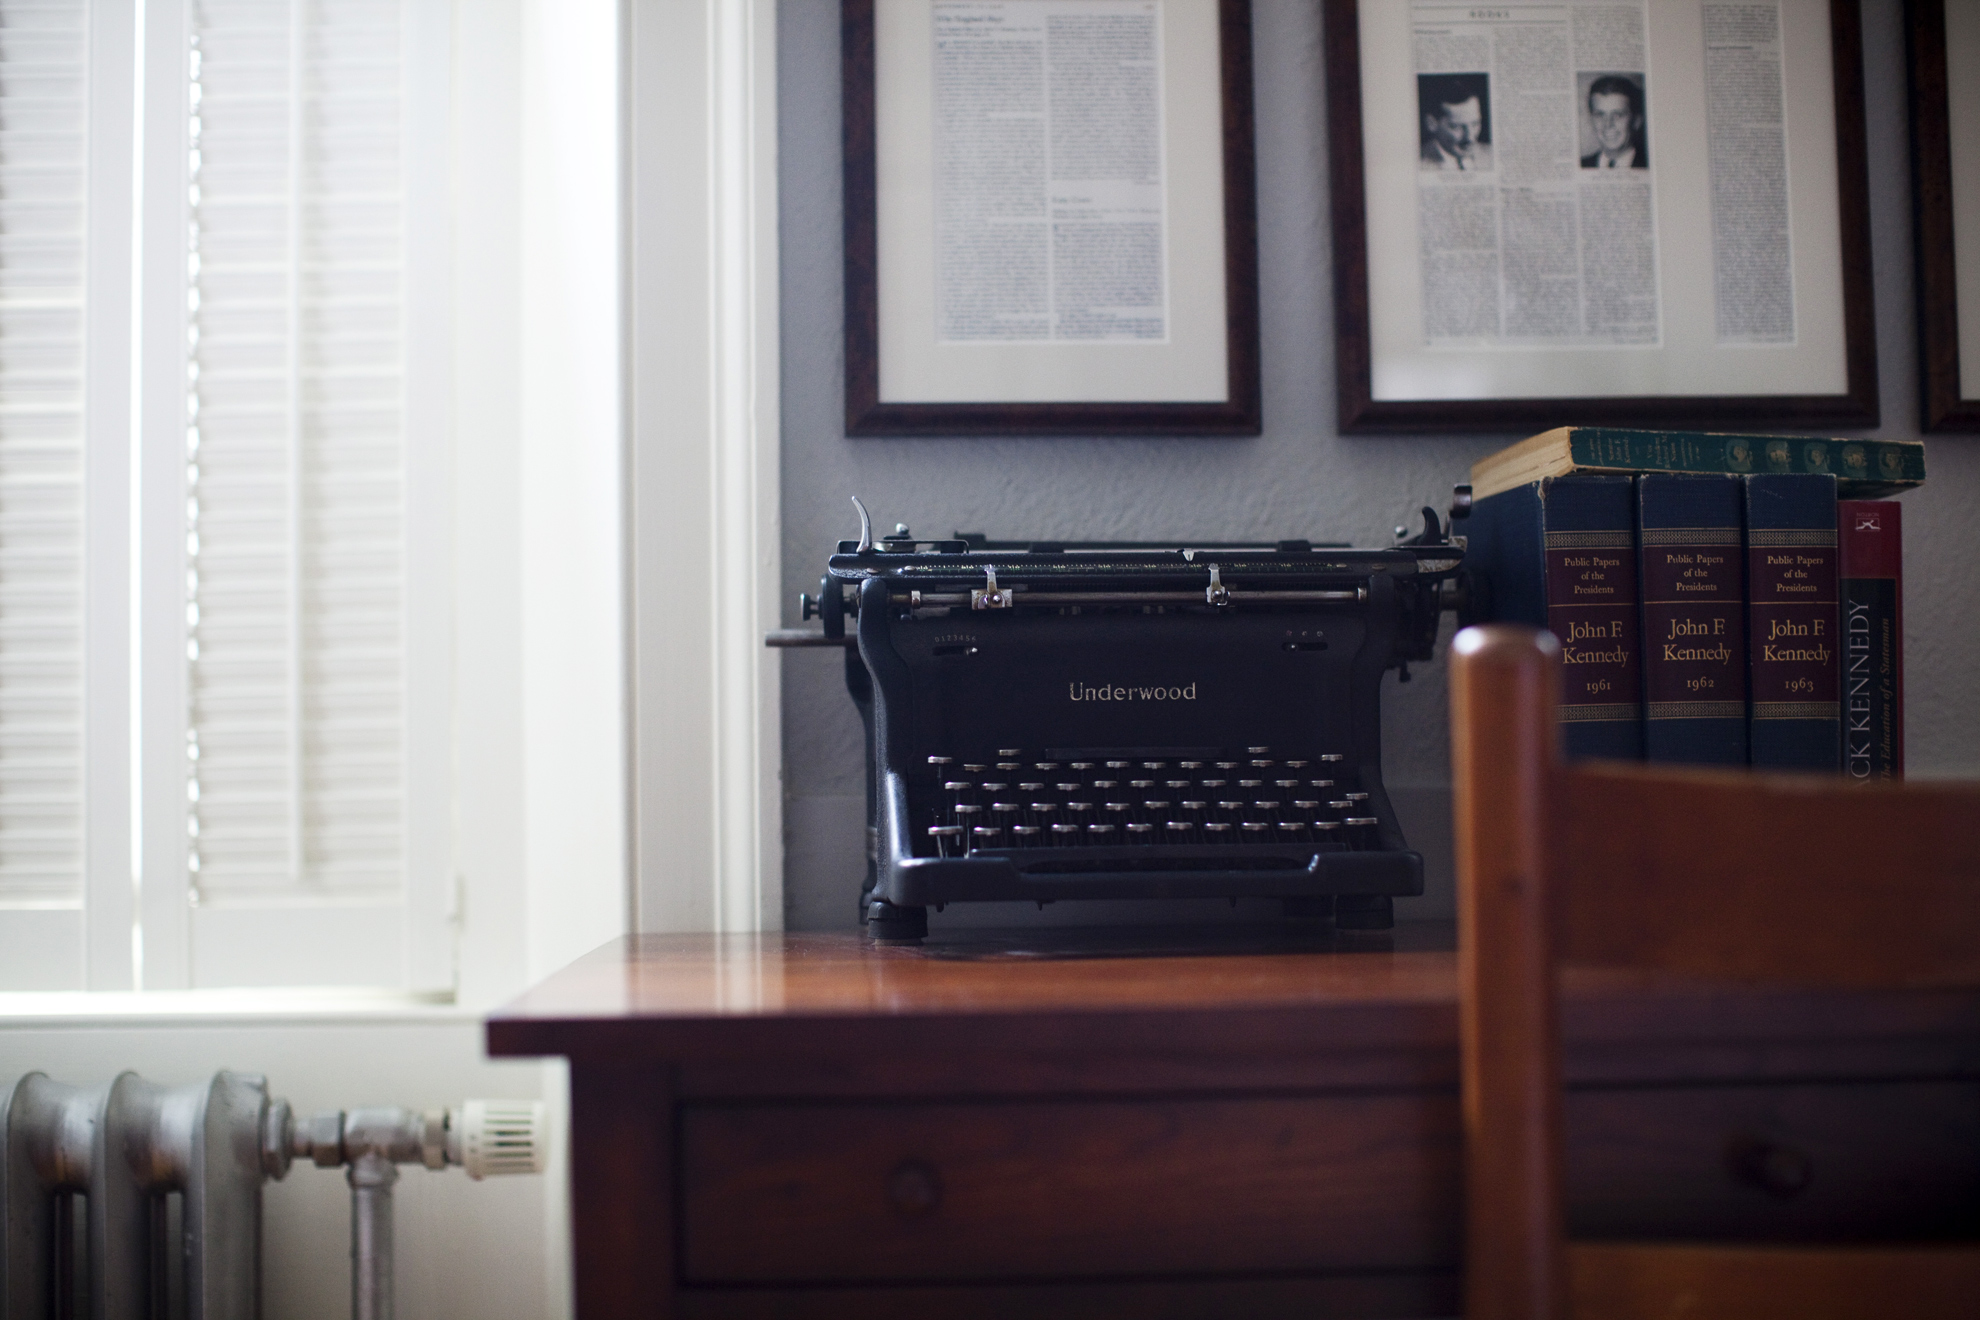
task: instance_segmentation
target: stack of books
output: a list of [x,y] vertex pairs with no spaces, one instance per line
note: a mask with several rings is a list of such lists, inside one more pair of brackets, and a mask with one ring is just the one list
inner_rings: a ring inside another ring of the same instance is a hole
[[1569,756],[1837,771],[1864,782],[1902,778],[1901,507],[1887,497],[1924,482],[1924,448],[1921,442],[1562,427],[1533,437],[1474,464],[1466,562],[1470,576],[1469,618],[1527,623],[1552,629],[1563,646],[1562,745]]

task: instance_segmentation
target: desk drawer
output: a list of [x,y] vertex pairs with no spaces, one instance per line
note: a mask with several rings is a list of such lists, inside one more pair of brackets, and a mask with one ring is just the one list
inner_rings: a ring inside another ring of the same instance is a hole
[[1456,1097],[1448,1094],[1380,1094],[1216,1101],[1160,1100],[958,1104],[696,1106],[682,1111],[683,1274],[696,1283],[1055,1277],[1308,1270],[1446,1268],[1456,1262],[1459,1139]]
[[1949,1082],[1869,1082],[1763,1086],[1578,1089],[1567,1094],[1564,1114],[1568,1227],[1574,1236],[1620,1238],[1866,1240],[1969,1236],[1980,1229],[1980,1085]]

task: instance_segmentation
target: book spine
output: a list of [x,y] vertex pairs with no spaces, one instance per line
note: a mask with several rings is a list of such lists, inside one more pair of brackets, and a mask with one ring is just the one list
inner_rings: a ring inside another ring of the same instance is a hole
[[1892,501],[1842,501],[1837,507],[1840,604],[1842,613],[1842,652],[1843,770],[1853,783],[1886,782],[1903,779],[1902,623],[1902,506]]
[[1904,489],[1924,482],[1924,447],[1921,443],[1607,428],[1570,428],[1568,445],[1570,459],[1576,468],[1664,472],[1831,475],[1839,479],[1846,493],[1870,494]]
[[1840,769],[1840,632],[1837,599],[1836,480],[1833,476],[1756,474],[1745,478],[1749,649],[1749,759],[1756,767],[1834,771]]
[[1647,475],[1638,479],[1640,588],[1643,620],[1644,747],[1647,760],[1702,764],[1744,764],[1747,760],[1746,658],[1741,485],[1735,477]]
[[1634,760],[1642,758],[1640,610],[1635,559],[1634,490],[1630,477],[1583,477],[1541,482],[1547,624],[1563,645],[1563,684],[1560,711],[1563,752],[1569,757],[1597,757]]

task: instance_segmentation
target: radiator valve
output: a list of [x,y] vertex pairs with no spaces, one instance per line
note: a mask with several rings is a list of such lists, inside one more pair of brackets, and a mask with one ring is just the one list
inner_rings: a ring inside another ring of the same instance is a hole
[[285,1110],[275,1122],[287,1128],[280,1141],[271,1136],[265,1146],[265,1161],[272,1176],[280,1177],[292,1158],[307,1158],[320,1167],[355,1165],[366,1157],[393,1164],[418,1163],[436,1171],[452,1164],[463,1168],[470,1178],[544,1172],[548,1154],[545,1106],[540,1102],[512,1100],[469,1100],[456,1109],[419,1111],[399,1106],[374,1106],[345,1111],[329,1111],[292,1121]]

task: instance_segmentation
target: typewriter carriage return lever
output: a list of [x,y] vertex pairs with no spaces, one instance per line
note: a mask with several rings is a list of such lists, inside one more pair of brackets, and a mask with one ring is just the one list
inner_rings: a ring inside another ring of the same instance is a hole
[[868,855],[860,915],[875,940],[915,942],[926,933],[926,909],[964,901],[1272,897],[1291,915],[1366,930],[1393,924],[1392,898],[1422,893],[1422,857],[1406,846],[1381,781],[1379,698],[1382,672],[1432,658],[1442,610],[1457,607],[1464,544],[1426,507],[1423,530],[1382,551],[1281,543],[995,542],[975,533],[919,540],[903,525],[878,540],[858,499],[862,535],[830,556],[817,597],[801,596],[801,615],[822,628],[771,633],[768,644],[842,648],[846,684],[866,731]]

